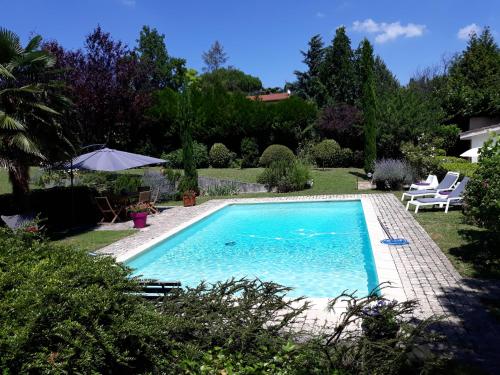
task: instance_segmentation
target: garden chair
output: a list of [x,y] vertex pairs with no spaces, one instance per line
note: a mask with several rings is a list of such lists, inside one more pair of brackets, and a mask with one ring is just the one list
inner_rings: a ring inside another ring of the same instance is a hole
[[432,206],[439,205],[439,209],[445,206],[445,213],[447,213],[450,205],[462,204],[463,197],[463,193],[466,187],[469,180],[469,177],[464,177],[462,181],[457,185],[455,189],[449,192],[449,194],[444,194],[445,192],[436,193],[434,197],[430,198],[421,198],[414,200],[408,202],[406,208],[408,211],[410,204],[415,206],[415,213],[418,213],[419,208],[423,206]]
[[158,187],[154,189],[151,195],[151,199],[149,203],[149,210],[152,214],[156,214],[159,213],[158,209],[156,208],[156,204],[159,198],[160,194],[160,188]]
[[149,204],[151,201],[151,190],[146,190],[148,191],[141,191],[140,190],[137,204],[141,204],[144,203]]
[[45,225],[39,226],[36,221],[37,217],[34,213],[30,212],[30,213],[10,215],[1,215],[0,217],[9,228],[14,231],[20,229],[25,229],[26,231],[37,232],[45,227],[43,226]]
[[107,217],[111,218],[109,224],[113,224],[122,212],[124,208],[123,206],[117,207],[112,205],[107,197],[103,196],[104,197],[95,197],[96,204],[100,211],[103,217],[99,223],[104,223]]
[[427,179],[424,181],[422,181],[411,184],[409,190],[423,190],[436,189],[439,184],[439,182],[436,175],[428,175]]
[[401,200],[402,202],[408,196],[412,202],[416,197],[417,198],[428,196],[433,196],[441,191],[449,190],[454,188],[458,180],[459,176],[459,172],[447,172],[446,176],[442,180],[435,189],[415,190],[409,190],[403,193]]

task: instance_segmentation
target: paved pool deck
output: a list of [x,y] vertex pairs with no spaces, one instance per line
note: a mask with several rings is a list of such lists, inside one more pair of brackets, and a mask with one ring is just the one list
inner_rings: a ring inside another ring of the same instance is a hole
[[[435,315],[444,317],[439,327],[447,336],[450,347],[463,357],[474,360],[493,373],[500,371],[500,324],[493,319],[480,302],[481,297],[496,298],[500,297],[500,287],[494,283],[488,283],[461,277],[444,254],[410,213],[404,207],[393,194],[348,194],[350,195],[291,196],[272,198],[215,199],[194,207],[174,207],[166,209],[162,213],[148,218],[151,226],[104,248],[98,251],[113,256],[119,261],[126,259],[134,249],[139,251],[170,234],[229,203],[250,203],[280,201],[321,200],[344,200],[361,199],[369,202],[376,216],[380,217],[393,237],[403,237],[411,242],[407,246],[382,246],[377,250],[389,254],[397,274],[390,277],[397,277],[401,289],[398,293],[405,298],[418,300],[420,306],[416,312],[417,318]],[[128,222],[103,227],[102,229],[129,229],[132,224]],[[377,226],[372,221],[368,226]],[[442,220],[447,220],[444,212]]]

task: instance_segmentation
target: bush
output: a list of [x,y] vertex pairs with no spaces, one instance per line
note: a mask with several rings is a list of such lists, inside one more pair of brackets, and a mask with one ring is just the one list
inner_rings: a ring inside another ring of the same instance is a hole
[[339,145],[336,141],[330,139],[326,139],[314,146],[312,152],[315,162],[318,167],[325,168],[329,168],[334,167],[339,165],[341,160],[341,149]]
[[461,176],[465,176],[472,177],[475,171],[477,170],[478,166],[476,163],[472,163],[465,161],[467,162],[458,162],[460,163],[453,162],[449,162],[441,163],[441,166],[444,170],[449,171],[459,172]]
[[[207,147],[203,144],[193,141],[193,158],[197,168],[205,168],[209,166],[209,160]],[[170,168],[181,169],[184,167],[183,163],[182,148],[171,152],[167,154],[162,154],[161,158],[167,161],[167,164]]]
[[465,211],[466,215],[470,221],[493,232],[500,237],[500,139],[500,135],[484,143],[481,151],[477,168],[466,188],[465,201]]
[[416,146],[411,143],[404,143],[401,148],[402,153],[405,159],[415,172],[417,178],[424,178],[431,174],[437,175],[440,180],[446,173],[446,171],[441,164],[440,157],[444,157],[444,151],[430,147],[422,147]]
[[307,185],[307,183],[311,178],[310,172],[308,167],[300,162],[296,161],[292,162],[282,160],[274,162],[257,177],[257,182],[265,185],[270,190],[276,188],[278,192],[283,192],[298,191],[304,189]]
[[241,158],[242,156],[241,167],[244,168],[249,168],[256,167],[258,164],[259,155],[259,151],[257,143],[254,138],[243,138],[241,144]]
[[110,187],[112,192],[115,194],[123,194],[131,192],[137,192],[142,185],[142,177],[136,175],[128,174],[119,174]]
[[287,147],[282,145],[274,144],[276,145],[271,145],[266,148],[262,154],[259,160],[259,164],[264,167],[269,167],[273,162],[280,161],[284,161],[291,162],[295,160],[295,156],[291,150]]
[[[36,189],[29,192],[27,198],[27,207],[21,211],[12,194],[8,194],[0,195],[0,211],[2,215],[12,215],[21,213],[23,211],[39,214],[40,218],[48,220],[45,223],[50,230],[60,230],[69,228],[73,225],[95,225],[97,221],[99,213],[93,198],[99,194],[95,189],[84,186],[74,186],[73,190],[69,187],[56,187],[48,189]],[[74,214],[72,214],[72,204],[73,208]]]
[[136,192],[142,184],[142,176],[135,174],[121,174],[109,172],[96,172],[87,171],[83,172],[78,172],[75,177],[75,185],[83,185],[97,190],[101,194],[111,193],[114,194],[120,194],[128,192]]
[[373,175],[373,181],[376,185],[378,189],[385,190],[390,189],[395,190],[399,190],[403,184],[409,184],[413,182],[415,178],[415,173],[409,164],[401,160],[389,159],[382,159],[375,162],[375,167]]
[[348,148],[343,148],[339,151],[338,158],[339,161],[337,167],[352,167],[354,164],[354,154],[352,150]]
[[362,168],[364,164],[364,156],[363,151],[357,150],[353,152],[353,161],[352,165],[353,167]]
[[225,145],[221,143],[215,143],[211,148],[209,153],[210,165],[215,168],[226,168],[229,166],[231,159],[231,153],[229,149]]
[[0,260],[1,266],[0,291],[0,367],[7,373],[141,373],[147,371],[154,372],[157,363],[161,362],[160,353],[167,350],[170,340],[165,331],[161,329],[163,317],[155,312],[153,308],[129,293],[136,289],[136,283],[128,277],[128,272],[110,257],[91,257],[85,252],[77,249],[52,245],[40,240],[35,235],[23,234],[13,236],[5,230],[0,230]]

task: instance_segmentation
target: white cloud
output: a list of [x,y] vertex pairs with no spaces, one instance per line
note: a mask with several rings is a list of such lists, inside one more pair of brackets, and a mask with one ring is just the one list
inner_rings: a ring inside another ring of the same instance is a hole
[[326,17],[326,14],[321,12],[317,12],[316,15],[317,18],[322,18]]
[[475,34],[477,35],[482,31],[481,27],[474,23],[473,23],[459,29],[457,33],[457,37],[462,40],[468,40],[471,34]]
[[136,0],[121,0],[121,1],[123,5],[132,7],[136,5]]
[[375,42],[380,43],[384,43],[402,37],[409,38],[422,36],[426,30],[426,26],[412,23],[408,23],[407,25],[403,25],[399,22],[388,23],[384,22],[378,23],[369,18],[363,21],[353,21],[353,30],[360,32],[365,32],[378,35],[375,36]]

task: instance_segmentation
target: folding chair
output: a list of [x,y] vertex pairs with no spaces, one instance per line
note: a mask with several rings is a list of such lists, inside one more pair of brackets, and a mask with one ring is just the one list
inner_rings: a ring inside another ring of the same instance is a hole
[[112,217],[112,220],[108,223],[113,224],[119,216],[122,211],[123,211],[124,207],[113,207],[109,201],[107,197],[95,197],[96,203],[103,217],[101,221],[99,222],[101,223],[105,222],[106,217]]
[[156,208],[156,204],[159,198],[160,192],[160,188],[158,187],[156,188],[155,188],[151,195],[151,199],[149,203],[149,209],[152,214],[156,214],[159,213],[158,209]]
[[139,196],[137,204],[145,203],[148,204],[151,202],[151,190],[147,190],[149,191],[143,191],[139,192]]

